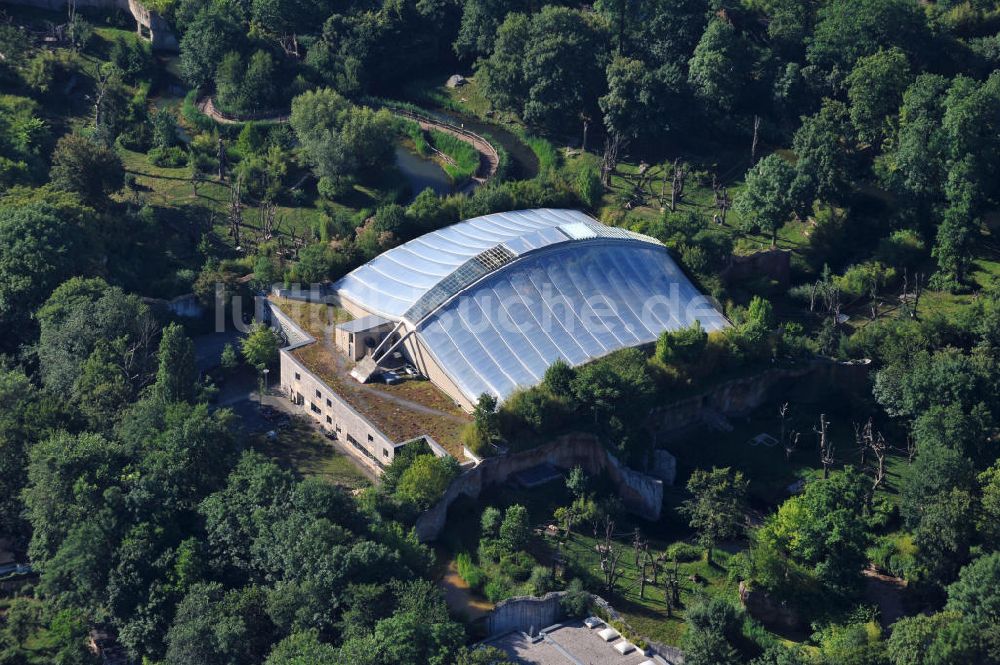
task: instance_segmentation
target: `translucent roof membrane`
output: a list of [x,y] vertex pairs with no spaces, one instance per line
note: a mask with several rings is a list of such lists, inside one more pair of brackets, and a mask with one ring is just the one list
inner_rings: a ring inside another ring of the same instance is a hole
[[610,238],[559,244],[527,256],[488,275],[426,318],[417,330],[425,346],[470,401],[487,391],[503,399],[518,387],[538,384],[548,366],[560,357],[575,366],[625,347],[653,342],[663,330],[689,326],[696,318],[708,332],[725,328],[727,320],[702,297],[661,246]]
[[[335,285],[337,292],[371,312],[392,318],[400,318],[428,291],[471,258],[508,240],[518,246],[509,248],[517,255],[529,249],[570,238],[555,227],[573,224],[599,224],[581,212],[572,210],[540,209],[498,213],[465,221],[427,234],[388,251],[348,274]],[[542,230],[549,231],[544,237],[531,235]]]

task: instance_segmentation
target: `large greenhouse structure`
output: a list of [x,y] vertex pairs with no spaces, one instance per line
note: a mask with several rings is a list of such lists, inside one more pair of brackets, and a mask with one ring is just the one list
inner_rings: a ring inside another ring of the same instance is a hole
[[696,319],[707,332],[728,326],[726,319],[690,282],[657,239],[603,224],[576,210],[537,209],[493,214],[469,220],[424,235],[388,251],[348,274],[334,285],[338,302],[357,318],[337,331],[338,346],[360,361],[354,377],[364,380],[393,359],[403,358],[467,410],[483,392],[503,399],[516,389],[538,384],[549,366],[559,358],[576,366],[623,348],[651,344],[664,331],[690,326]]

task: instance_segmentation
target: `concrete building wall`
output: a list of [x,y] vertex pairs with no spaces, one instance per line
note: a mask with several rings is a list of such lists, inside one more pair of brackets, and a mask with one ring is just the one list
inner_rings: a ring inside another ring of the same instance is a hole
[[279,379],[282,391],[310,417],[327,430],[335,432],[339,440],[347,444],[346,449],[354,452],[354,457],[378,474],[393,460],[397,446],[386,435],[355,410],[321,379],[305,367],[291,352],[295,349],[315,342],[314,338],[300,328],[275,305],[267,300],[261,300],[262,310],[257,314],[270,325],[279,327],[290,344],[279,351],[280,366]]
[[393,460],[396,448],[393,442],[354,409],[318,377],[311,372],[288,351],[283,349],[280,353],[280,372],[282,388],[291,399],[302,408],[302,412],[313,419],[328,431],[335,432],[339,440],[345,442],[351,450],[357,452],[356,457],[378,473]]

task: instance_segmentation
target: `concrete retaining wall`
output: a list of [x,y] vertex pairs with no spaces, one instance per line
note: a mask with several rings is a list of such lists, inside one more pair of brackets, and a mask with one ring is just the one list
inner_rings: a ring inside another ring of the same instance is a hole
[[534,635],[541,629],[557,623],[563,617],[560,602],[566,592],[551,592],[542,597],[527,596],[512,598],[499,602],[486,618],[487,636],[493,637],[513,631],[525,632]]
[[[568,592],[549,592],[543,597],[524,596],[512,598],[498,603],[486,618],[487,639],[515,631],[536,635],[541,630],[558,622],[564,617],[560,601]],[[598,613],[609,620],[620,623],[629,634],[642,637],[652,652],[668,665],[684,665],[684,655],[680,649],[650,640],[637,631],[602,597],[591,594],[591,602],[598,608]]]
[[869,361],[839,362],[827,359],[818,359],[795,367],[770,369],[755,375],[731,380],[718,385],[700,394],[658,408],[652,415],[650,422],[659,432],[661,444],[673,434],[704,426],[705,411],[713,411],[726,417],[745,417],[766,403],[792,392],[800,399],[819,399],[822,394],[833,389],[854,393],[868,392]]
[[573,434],[561,437],[550,443],[536,448],[502,457],[491,457],[456,478],[438,503],[419,517],[415,526],[417,537],[422,542],[430,542],[436,539],[446,523],[448,508],[461,495],[477,498],[485,487],[504,483],[513,474],[547,463],[559,468],[568,470],[578,465],[594,476],[605,470],[614,483],[626,509],[642,518],[654,521],[659,519],[662,506],[663,481],[628,468],[608,452],[598,439],[590,435]]

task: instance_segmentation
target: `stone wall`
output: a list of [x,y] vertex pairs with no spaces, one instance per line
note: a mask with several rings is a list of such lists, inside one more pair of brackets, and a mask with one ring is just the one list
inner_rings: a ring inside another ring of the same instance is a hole
[[[168,22],[155,12],[147,8],[135,0],[76,0],[77,8],[114,9],[119,9],[130,13],[136,21],[138,34],[150,41],[153,49],[177,52],[178,48],[178,41]],[[29,6],[54,11],[60,11],[67,5],[67,0],[7,0],[12,4]]]
[[489,457],[454,480],[438,503],[419,517],[415,526],[418,539],[422,542],[430,542],[436,539],[446,523],[448,509],[452,502],[463,495],[476,499],[484,488],[506,482],[511,475],[546,463],[567,470],[578,465],[594,476],[606,471],[616,487],[626,509],[642,518],[653,521],[658,520],[662,509],[663,481],[628,468],[608,452],[598,439],[590,435],[572,434],[563,436],[548,444],[529,450],[501,457]]
[[542,597],[527,596],[511,598],[498,603],[486,618],[487,636],[494,637],[513,631],[518,631],[535,635],[542,629],[557,623],[562,618],[561,599],[567,592],[551,592]]
[[728,266],[721,273],[722,279],[727,283],[744,282],[762,277],[776,282],[782,286],[788,287],[790,280],[790,263],[791,251],[779,249],[772,249],[753,253],[745,256],[733,255]]
[[855,393],[867,392],[870,361],[839,362],[827,359],[818,359],[795,367],[769,369],[756,375],[730,380],[694,396],[659,408],[652,414],[651,423],[663,438],[704,425],[706,412],[713,412],[726,417],[745,417],[769,401],[791,392],[803,399],[819,399],[822,394],[832,389]]

